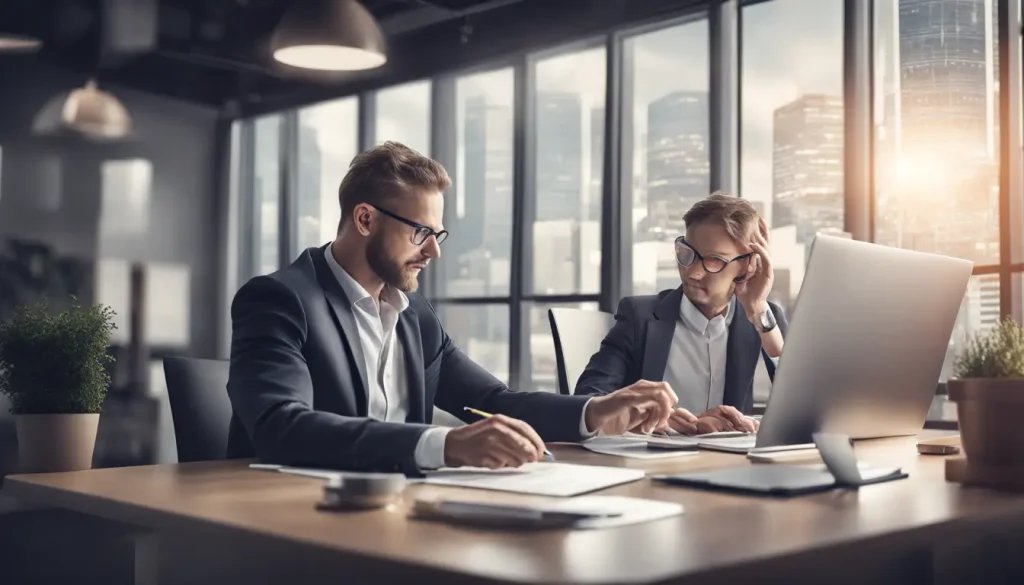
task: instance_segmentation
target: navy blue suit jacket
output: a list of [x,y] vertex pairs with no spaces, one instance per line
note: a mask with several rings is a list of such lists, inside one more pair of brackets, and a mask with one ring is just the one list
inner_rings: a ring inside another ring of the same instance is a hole
[[[577,383],[574,395],[597,395],[606,394],[641,380],[663,381],[683,295],[681,289],[663,291],[657,295],[626,297],[620,301],[615,318],[615,324],[602,342],[599,350],[591,359]],[[762,354],[770,377],[774,380],[775,366],[761,347],[760,336],[733,298],[731,310],[735,312],[730,325],[727,345],[725,389],[723,403],[749,414],[753,409],[753,382],[758,355]],[[788,331],[788,323],[782,310],[776,303],[768,302],[783,335]]]
[[536,392],[514,392],[469,358],[448,337],[431,306],[419,294],[409,294],[410,305],[400,316],[396,331],[405,351],[410,409],[405,423],[368,419],[367,374],[352,306],[324,258],[324,248],[309,248],[290,266],[272,274],[253,278],[237,292],[232,304],[232,340],[228,392],[234,412],[228,440],[228,457],[256,457],[269,463],[322,468],[419,473],[413,453],[421,435],[430,426],[434,405],[469,422],[464,406],[525,420],[547,441],[579,441],[579,422],[587,398]]

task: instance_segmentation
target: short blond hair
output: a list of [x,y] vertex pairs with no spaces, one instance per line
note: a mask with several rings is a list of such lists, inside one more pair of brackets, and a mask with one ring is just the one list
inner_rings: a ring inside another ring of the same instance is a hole
[[451,181],[444,167],[436,161],[398,142],[389,141],[357,154],[350,163],[349,168],[339,187],[339,201],[343,219],[349,216],[358,203],[382,205],[410,190],[427,189],[442,192],[449,187]]
[[758,228],[760,214],[748,200],[729,195],[723,192],[716,192],[708,197],[696,203],[685,213],[683,220],[687,228],[701,223],[712,222],[718,223],[724,227],[729,235],[738,242],[747,242],[751,237],[754,230]]

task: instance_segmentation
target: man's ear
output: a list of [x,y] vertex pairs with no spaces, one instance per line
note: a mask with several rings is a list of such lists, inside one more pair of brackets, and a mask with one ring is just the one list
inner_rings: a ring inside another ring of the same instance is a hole
[[374,218],[373,208],[369,205],[364,203],[360,203],[353,208],[352,221],[358,233],[367,237],[370,233]]

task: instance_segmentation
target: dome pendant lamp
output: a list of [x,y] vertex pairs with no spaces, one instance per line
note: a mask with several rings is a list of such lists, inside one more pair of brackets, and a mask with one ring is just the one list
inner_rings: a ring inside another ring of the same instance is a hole
[[371,14],[357,0],[293,0],[271,38],[271,48],[274,59],[287,65],[307,69],[330,71],[357,71],[380,67],[387,61],[384,35]]

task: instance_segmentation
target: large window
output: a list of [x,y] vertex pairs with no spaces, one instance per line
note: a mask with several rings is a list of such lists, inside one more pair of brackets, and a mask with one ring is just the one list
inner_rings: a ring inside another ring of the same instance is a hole
[[254,255],[255,269],[258,274],[266,274],[277,270],[279,265],[280,157],[280,145],[282,117],[277,114],[257,119],[254,124],[254,163],[252,221],[253,227],[252,232],[254,241],[250,242]]
[[358,98],[344,98],[302,109],[298,113],[297,210],[296,225],[296,237],[299,251],[308,247],[321,246],[335,238],[340,220],[340,204],[338,196],[338,189],[351,161],[358,149]]
[[508,384],[510,368],[509,359],[510,355],[509,306],[500,304],[441,304],[436,309],[443,326],[454,342],[473,360],[501,380]]
[[710,194],[709,139],[709,98],[708,22],[702,19],[628,38],[624,43],[625,69],[623,151],[622,195],[632,202],[629,221],[624,226],[624,240],[631,245],[632,290],[625,286],[626,294],[647,294],[678,287],[680,283],[672,241],[684,232],[683,215],[690,206]]
[[[999,265],[999,186],[998,45],[994,3],[987,0],[876,0],[874,53],[876,77],[875,114],[876,190],[875,241],[881,244],[965,258],[975,262],[976,271]],[[951,339],[942,378],[949,375],[956,350],[969,335],[992,327],[999,318],[999,275],[993,274],[972,278]]]
[[375,98],[374,142],[396,141],[429,156],[431,152],[430,144],[431,138],[431,81],[419,81],[377,91]]
[[505,297],[509,295],[510,265],[512,242],[513,164],[513,95],[514,77],[511,68],[461,77],[455,81],[455,165],[447,164],[454,183],[446,198],[444,224],[450,235],[443,248],[443,254],[434,270],[437,277],[437,296],[441,298],[480,297]]
[[771,226],[771,250],[776,273],[773,299],[790,312],[797,297],[811,243],[817,233],[841,233],[844,228],[844,188],[843,23],[843,0],[775,0],[743,8],[741,91],[741,196],[754,202]]
[[534,63],[533,126],[533,159],[532,288],[534,295],[600,293],[602,176],[604,148],[606,53],[603,47],[545,58]]
[[[1024,222],[1018,175],[1000,167],[1000,94],[997,22],[995,0],[872,0],[874,44],[864,48],[861,5],[839,0],[744,1],[716,4],[713,19],[701,8],[634,29],[630,23],[569,47],[543,47],[476,72],[450,73],[242,122],[240,227],[244,276],[276,270],[295,249],[323,244],[335,236],[339,213],[337,188],[360,143],[401,142],[444,163],[453,181],[445,199],[444,226],[451,234],[421,282],[451,336],[474,360],[518,389],[556,390],[555,358],[546,311],[551,306],[614,309],[621,295],[651,294],[680,285],[671,241],[685,230],[682,217],[693,203],[710,195],[716,176],[756,206],[769,223],[776,276],[772,299],[793,315],[812,241],[820,233],[844,235],[888,245],[967,258],[976,264],[950,344],[943,380],[965,335],[984,330],[1024,303],[1007,289],[1023,278],[1019,231]],[[872,104],[844,103],[844,96],[861,96],[870,82],[860,63],[870,57],[874,82]],[[765,400],[771,385],[761,365],[755,380],[755,400]],[[872,153],[844,149],[874,139]],[[1016,213],[1008,229],[1001,208]],[[606,144],[606,128],[620,141]],[[738,80],[728,59],[739,62]],[[1000,192],[1000,175],[1011,187]]]

